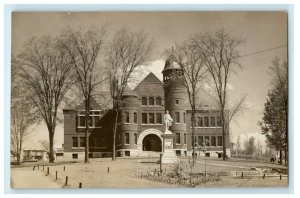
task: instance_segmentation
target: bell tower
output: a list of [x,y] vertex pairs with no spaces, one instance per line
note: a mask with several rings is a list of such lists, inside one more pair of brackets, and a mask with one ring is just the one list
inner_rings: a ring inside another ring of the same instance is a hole
[[182,71],[180,67],[174,60],[173,53],[166,59],[165,66],[162,72],[163,73],[164,93],[165,106],[165,110],[169,110],[169,113],[173,119],[172,127],[171,125],[170,130],[174,135],[175,133],[174,140],[174,145],[173,147],[177,155],[185,155],[187,150],[187,143],[186,120],[186,106],[187,99],[186,90],[181,80],[180,81],[181,77]]

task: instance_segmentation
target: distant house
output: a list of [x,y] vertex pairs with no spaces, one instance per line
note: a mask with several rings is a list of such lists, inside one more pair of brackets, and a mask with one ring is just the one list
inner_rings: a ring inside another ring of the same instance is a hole
[[23,150],[23,161],[38,160],[45,160],[46,162],[48,155],[46,150],[39,150],[35,149],[33,150]]

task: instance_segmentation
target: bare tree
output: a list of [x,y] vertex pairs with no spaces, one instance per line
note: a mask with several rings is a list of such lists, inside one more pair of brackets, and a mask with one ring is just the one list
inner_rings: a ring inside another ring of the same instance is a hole
[[19,67],[18,68],[20,71],[19,75],[22,79],[22,82],[25,90],[24,93],[28,99],[35,107],[40,118],[44,120],[47,126],[49,135],[49,148],[50,152],[49,159],[49,163],[54,162],[53,142],[58,116],[58,109],[66,93],[72,85],[71,74],[71,65],[67,55],[58,46],[57,40],[47,36],[48,37],[37,38],[33,38],[24,45],[22,50],[18,56]]
[[25,139],[30,133],[28,127],[34,123],[37,119],[33,110],[32,105],[24,96],[24,87],[21,80],[18,75],[17,63],[15,58],[12,58],[12,67],[11,90],[11,126],[10,124],[11,130],[11,134],[10,138],[11,142],[11,150],[17,159],[17,164],[20,164],[23,145]]
[[240,37],[230,34],[226,29],[222,28],[217,31],[213,32],[199,33],[194,36],[194,42],[198,45],[199,51],[204,61],[210,75],[214,89],[216,93],[217,99],[217,108],[220,109],[221,117],[222,128],[223,142],[223,160],[226,160],[226,131],[229,130],[229,124],[232,119],[236,113],[240,110],[246,96],[245,96],[232,108],[230,116],[228,110],[228,100],[227,95],[228,87],[228,83],[230,76],[233,72],[237,72],[237,68],[240,68],[241,66],[239,62],[240,55],[238,49],[243,41]]
[[94,29],[89,29],[85,31],[81,30],[68,29],[62,33],[61,38],[61,48],[65,50],[71,60],[72,66],[74,67],[76,74],[76,81],[82,95],[84,99],[85,111],[85,158],[84,162],[87,163],[89,162],[89,124],[90,111],[91,107],[90,104],[91,98],[95,91],[98,86],[105,81],[104,74],[103,72],[101,73],[102,66],[100,62],[101,54],[101,50],[103,49],[105,36],[106,32],[106,27],[103,26],[100,30]]
[[193,163],[195,163],[195,127],[196,121],[195,114],[196,112],[197,98],[199,98],[199,92],[202,86],[205,79],[205,74],[208,72],[205,66],[204,61],[200,55],[199,49],[195,43],[193,42],[193,38],[192,38],[180,44],[176,44],[174,49],[172,48],[171,56],[173,57],[175,62],[180,66],[180,70],[174,73],[177,80],[183,84],[187,93],[188,97],[189,104],[191,108],[191,113],[192,133],[192,137]]
[[240,136],[238,136],[236,142],[236,150],[237,154],[239,154],[241,149],[241,141],[240,143],[241,139],[240,141]]
[[145,32],[141,31],[137,32],[131,32],[125,27],[117,31],[111,42],[109,44],[107,50],[107,60],[106,58],[107,66],[108,76],[110,83],[110,90],[111,96],[113,100],[114,122],[113,129],[113,151],[112,160],[116,160],[116,137],[119,112],[121,110],[123,93],[125,88],[128,84],[129,81],[133,79],[131,75],[137,67],[142,65],[146,65],[152,53],[155,44],[154,40],[149,40],[148,36]]

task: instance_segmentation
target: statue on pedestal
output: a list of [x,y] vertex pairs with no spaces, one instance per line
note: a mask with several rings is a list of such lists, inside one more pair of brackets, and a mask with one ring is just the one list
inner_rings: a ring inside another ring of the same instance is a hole
[[170,115],[168,110],[166,110],[166,114],[164,116],[165,128],[165,132],[163,133],[168,134],[172,134],[172,133],[169,129],[170,126],[172,126],[173,119],[172,118]]

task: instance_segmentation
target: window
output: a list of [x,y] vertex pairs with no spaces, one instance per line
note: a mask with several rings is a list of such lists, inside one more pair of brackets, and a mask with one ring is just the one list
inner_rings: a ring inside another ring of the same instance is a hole
[[72,159],[78,159],[78,154],[72,154]]
[[199,127],[203,127],[203,118],[202,117],[198,117],[197,120],[197,126]]
[[80,137],[80,147],[85,147],[85,137]]
[[208,116],[204,116],[204,127],[209,127],[209,117]]
[[129,133],[125,133],[125,144],[130,144],[129,139]]
[[222,136],[218,136],[217,139],[218,146],[223,146],[223,140]]
[[130,156],[130,151],[125,151],[125,156]]
[[76,137],[72,137],[72,147],[78,147],[78,138]]
[[137,144],[137,133],[134,133],[134,143]]
[[142,97],[142,105],[147,105],[147,98],[146,97]]
[[186,123],[186,113],[184,111],[183,116],[183,123]]
[[149,99],[149,105],[153,106],[154,104],[154,99],[155,98],[151,97]]
[[184,144],[186,144],[187,136],[185,132],[184,135]]
[[175,101],[176,106],[177,105],[179,105],[179,100],[177,98]]
[[198,136],[198,146],[201,146],[202,148],[203,144],[203,136]]
[[85,127],[85,116],[78,116],[79,120],[79,127]]
[[216,146],[216,137],[215,136],[211,136],[211,146]]
[[210,146],[209,136],[205,136],[205,144],[206,146]]
[[180,116],[179,112],[175,112],[175,123],[180,123]]
[[129,112],[125,112],[124,115],[124,123],[128,123],[126,124],[130,123],[130,121],[129,114],[130,116]]
[[138,113],[134,112],[134,124],[137,124],[137,114]]
[[219,116],[217,116],[217,127],[222,127],[221,117]]
[[[99,110],[91,110],[89,114],[89,119],[88,123],[90,127],[100,127],[101,113],[101,111]],[[85,111],[79,111],[78,116],[78,127],[85,127]]]
[[216,127],[215,118],[214,116],[210,116],[210,127]]
[[155,123],[154,120],[154,113],[149,113],[149,124],[154,124]]
[[156,124],[162,124],[162,114],[160,113],[156,113]]
[[147,120],[147,113],[142,113],[142,124],[147,124],[148,123]]
[[176,144],[180,144],[180,133],[176,133]]
[[156,100],[156,105],[162,106],[161,105],[161,97],[157,97]]

